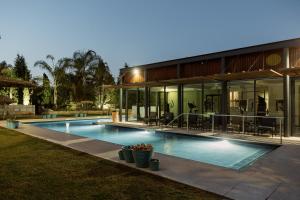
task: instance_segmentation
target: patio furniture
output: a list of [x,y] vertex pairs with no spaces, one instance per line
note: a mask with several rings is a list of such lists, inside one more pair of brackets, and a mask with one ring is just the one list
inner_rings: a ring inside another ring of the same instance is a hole
[[[174,114],[171,112],[166,112],[160,120],[159,120],[161,124],[166,125],[168,124],[174,120]],[[174,123],[177,123],[175,122],[173,123],[172,124],[172,128]]]
[[157,113],[155,112],[150,112],[149,114],[149,118],[145,118],[145,123],[149,125],[151,125],[151,123],[155,123],[156,127],[158,124],[158,120]]
[[273,138],[274,133],[275,135],[276,125],[276,119],[274,118],[262,118],[258,120],[258,122],[257,129],[256,129],[258,134],[263,134],[267,132],[270,132]]
[[198,115],[197,117],[197,115],[189,114],[188,117],[188,124],[189,128],[194,129],[199,129]]
[[232,117],[232,119],[231,119],[229,124],[227,126],[227,130],[229,131],[233,131],[231,132],[237,131],[239,134],[242,128],[242,118],[240,117]]
[[159,169],[159,163],[160,163],[158,159],[151,159],[150,162],[150,169],[153,171],[158,171]]

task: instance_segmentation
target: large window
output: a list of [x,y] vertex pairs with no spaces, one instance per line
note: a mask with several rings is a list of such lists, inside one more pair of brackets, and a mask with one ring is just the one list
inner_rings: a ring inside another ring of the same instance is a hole
[[204,113],[220,113],[221,111],[221,84],[219,83],[205,83],[204,86],[204,100],[203,98]]
[[157,117],[161,118],[164,112],[164,87],[151,87],[150,89],[150,93],[149,97],[150,101],[149,113],[152,112],[152,113],[155,112]]
[[203,110],[202,88],[202,84],[196,84],[192,85],[185,85],[184,87],[184,91],[183,108],[183,112],[186,113],[195,113],[199,114],[203,113],[204,109]]
[[[128,89],[127,105],[128,111],[128,121],[140,121],[144,118],[145,114],[144,101],[144,88],[136,88],[132,89]],[[124,104],[126,101],[126,94],[123,102]],[[123,108],[127,109],[125,104]]]
[[283,80],[281,79],[269,79],[267,80],[257,80],[256,83],[256,115],[257,115],[266,116],[264,115],[283,117],[284,113],[284,109],[283,84]]
[[253,115],[255,110],[254,105],[254,82],[253,80],[251,81],[236,81],[230,82],[228,83],[229,101],[229,113],[232,115]]
[[295,136],[300,136],[300,80],[298,79],[296,80],[295,81],[295,88],[294,95],[295,93],[294,100],[294,116],[293,116],[294,118],[293,123],[294,121],[293,134]]
[[174,116],[175,118],[178,114],[178,87],[176,86],[167,86],[166,89],[166,109],[165,107],[166,112],[170,112],[174,114]]

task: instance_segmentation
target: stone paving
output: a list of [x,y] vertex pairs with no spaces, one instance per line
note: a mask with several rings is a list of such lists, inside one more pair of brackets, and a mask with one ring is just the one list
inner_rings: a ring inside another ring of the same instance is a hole
[[[286,144],[269,153],[258,160],[253,164],[247,168],[241,171],[229,169],[194,161],[158,153],[155,153],[155,157],[161,160],[161,170],[157,172],[153,172],[147,169],[138,169],[140,170],[193,186],[202,189],[222,195],[234,199],[287,199],[296,200],[300,199],[300,145]],[[80,151],[115,162],[130,166],[135,168],[134,164],[128,164],[118,159],[118,151],[122,146],[106,142],[54,131],[37,127],[28,124],[24,124],[16,131],[62,145]],[[6,124],[2,121],[0,125],[3,126]]]

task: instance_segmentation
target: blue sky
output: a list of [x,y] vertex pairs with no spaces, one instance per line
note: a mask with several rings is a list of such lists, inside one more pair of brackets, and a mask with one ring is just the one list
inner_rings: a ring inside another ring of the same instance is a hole
[[24,55],[34,76],[39,75],[41,71],[32,67],[36,60],[44,59],[47,54],[51,54],[58,58],[70,56],[76,50],[94,49],[108,63],[113,74],[117,75],[120,69],[126,61],[130,66],[195,55],[286,39],[300,37],[300,0],[294,0],[213,0],[97,0],[74,1],[68,0],[29,0],[23,1],[19,0],[0,0],[0,34],[2,38],[0,42],[0,61],[5,60],[12,64],[17,53]]

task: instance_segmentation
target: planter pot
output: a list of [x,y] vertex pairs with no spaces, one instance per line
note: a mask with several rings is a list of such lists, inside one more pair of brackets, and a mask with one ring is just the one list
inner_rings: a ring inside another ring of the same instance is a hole
[[120,161],[121,160],[125,160],[123,152],[123,150],[120,150],[118,153]]
[[128,163],[134,163],[134,160],[132,150],[128,147],[127,146],[122,149],[125,161]]
[[136,165],[136,167],[142,168],[146,168],[149,167],[149,163],[152,156],[152,151],[133,151],[133,155]]
[[19,121],[7,121],[7,128],[15,129],[19,127]]
[[159,169],[159,160],[157,159],[151,159],[150,162],[150,169],[153,171],[158,171]]
[[114,123],[119,122],[119,112],[112,112],[112,122]]

